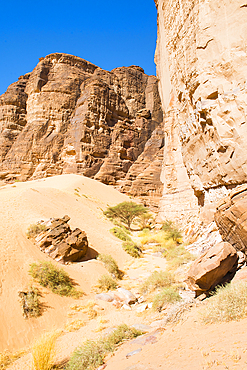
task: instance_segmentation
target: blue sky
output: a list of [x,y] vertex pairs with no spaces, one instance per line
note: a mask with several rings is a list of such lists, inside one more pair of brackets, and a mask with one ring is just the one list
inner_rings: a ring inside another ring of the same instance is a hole
[[34,1],[7,0],[1,1],[0,12],[0,94],[5,92],[9,84],[17,80],[19,76],[31,71],[37,64],[40,58],[54,52],[62,52],[75,55],[87,60],[107,70],[122,66],[139,65],[143,68],[147,74],[155,74],[155,66],[153,61],[156,41],[156,11],[154,0],[126,0],[122,1],[98,0],[66,0]]

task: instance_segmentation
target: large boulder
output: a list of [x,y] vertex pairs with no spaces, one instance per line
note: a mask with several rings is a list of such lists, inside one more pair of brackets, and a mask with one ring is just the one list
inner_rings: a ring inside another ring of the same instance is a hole
[[78,228],[72,231],[67,222],[71,219],[67,216],[64,216],[62,219],[56,218],[40,223],[45,227],[45,231],[43,231],[37,235],[35,239],[36,243],[41,250],[46,253],[52,258],[62,263],[75,262],[79,260],[85,256],[88,250],[88,242],[87,238],[86,233]]
[[201,256],[194,262],[190,268],[186,281],[190,289],[195,291],[197,296],[203,293],[206,293],[214,289],[217,285],[225,283],[231,280],[235,273],[237,269],[238,263],[238,255],[236,251],[230,244],[225,242],[221,242],[216,245],[209,250]]
[[247,250],[247,185],[243,185],[232,191],[229,195],[221,200],[218,204],[216,209],[215,218],[218,227],[223,240],[230,243],[235,249],[240,251],[246,254]]

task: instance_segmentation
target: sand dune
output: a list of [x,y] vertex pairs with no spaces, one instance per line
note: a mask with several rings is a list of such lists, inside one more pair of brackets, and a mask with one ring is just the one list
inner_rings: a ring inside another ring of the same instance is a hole
[[[106,208],[107,204],[112,205],[129,199],[128,197],[120,193],[113,188],[79,175],[63,175],[50,178],[11,185],[1,186],[0,191],[0,202],[1,206],[0,221],[0,315],[0,351],[6,349],[15,350],[28,345],[44,331],[61,327],[67,319],[67,309],[74,300],[70,298],[63,298],[51,293],[47,289],[42,289],[43,299],[48,308],[40,318],[25,320],[22,315],[21,308],[18,298],[18,292],[26,288],[32,279],[28,273],[30,263],[40,260],[51,260],[40,251],[31,241],[26,238],[26,230],[30,224],[53,217],[61,217],[67,214],[72,218],[69,223],[72,228],[78,227],[86,231],[90,243],[90,247],[101,253],[110,253],[118,262],[121,267],[128,258],[127,254],[121,249],[121,243],[108,231],[113,225],[103,216],[102,209]],[[91,260],[86,262],[70,265],[64,267],[70,275],[79,285],[81,289],[88,293],[99,277],[105,270],[101,263],[95,260]]]

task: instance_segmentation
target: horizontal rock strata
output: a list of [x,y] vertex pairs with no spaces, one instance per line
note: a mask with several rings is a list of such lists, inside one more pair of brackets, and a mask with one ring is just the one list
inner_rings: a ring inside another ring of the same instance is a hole
[[[148,168],[146,154],[145,161],[139,157],[147,149],[146,142],[152,152],[158,152],[157,139],[149,140],[156,129],[162,124],[163,116],[158,90],[158,83],[156,77],[146,75],[141,67],[135,66],[117,68],[110,72],[104,70],[80,58],[68,54],[55,53],[41,59],[37,66],[31,73],[20,77],[18,82],[12,84],[0,98],[0,177],[8,181],[16,179],[22,180],[35,179],[65,173],[79,173],[109,184],[115,185],[126,178],[133,164],[139,159],[138,175],[141,179],[141,173]],[[149,183],[157,203],[160,192],[159,178],[161,169],[161,157],[148,175],[144,174],[144,181]],[[129,186],[129,175],[128,180],[128,187],[122,187],[131,194],[137,192],[138,184]],[[158,136],[162,137],[162,128]],[[150,174],[155,171],[155,175]]]

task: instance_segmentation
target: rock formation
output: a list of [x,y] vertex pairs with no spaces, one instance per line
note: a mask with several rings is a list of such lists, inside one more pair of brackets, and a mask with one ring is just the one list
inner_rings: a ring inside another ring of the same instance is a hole
[[[80,173],[108,184],[116,185],[121,180],[127,179],[128,186],[121,182],[123,189],[131,194],[137,193],[141,182],[149,183],[156,206],[160,193],[160,174],[162,157],[161,153],[155,163],[148,163],[162,147],[163,134],[161,125],[163,118],[156,77],[146,75],[142,68],[136,66],[117,68],[110,72],[104,70],[80,58],[71,55],[56,53],[41,59],[37,66],[31,73],[20,77],[18,82],[12,84],[0,98],[0,177],[6,181],[16,179],[23,180],[40,178],[63,173]],[[129,184],[129,178],[139,179],[136,184]],[[133,165],[138,160],[138,174],[137,167],[129,173]],[[150,192],[146,189],[145,196],[149,196]]]
[[68,223],[71,217],[65,216],[60,219],[51,219],[45,222],[41,222],[40,225],[44,226],[45,230],[40,233],[36,236],[35,241],[37,245],[42,251],[46,253],[52,258],[62,263],[74,262],[78,261],[85,256],[88,250],[88,242],[87,238],[86,233],[78,228],[72,231]]
[[247,31],[247,4],[242,0],[216,2],[211,0],[206,1],[172,0],[156,0],[158,15],[158,37],[156,53],[157,74],[160,82],[159,86],[165,117],[165,145],[163,175],[164,188],[160,214],[164,218],[188,220],[197,217],[201,210],[213,208],[214,202],[228,194],[230,189],[247,182],[247,143],[245,139],[247,132],[247,84],[246,80],[247,64],[246,51]]

